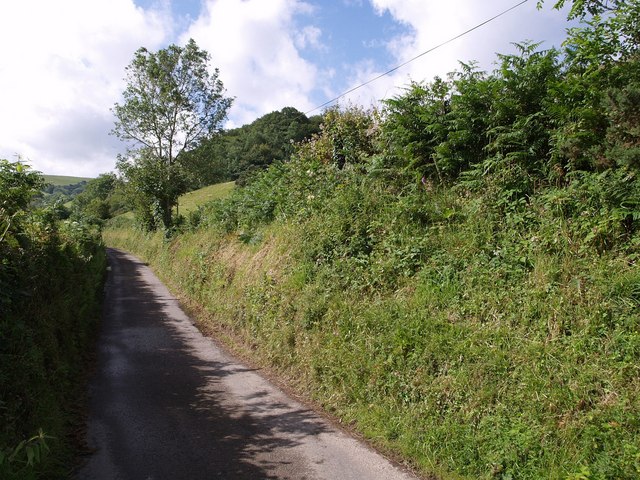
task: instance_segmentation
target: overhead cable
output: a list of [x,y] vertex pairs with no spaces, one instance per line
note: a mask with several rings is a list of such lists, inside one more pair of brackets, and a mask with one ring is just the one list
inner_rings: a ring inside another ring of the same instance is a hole
[[461,33],[425,51],[408,60],[377,76],[342,93],[336,97],[306,112],[305,115],[306,115],[328,105],[353,92],[399,69],[423,56],[436,50],[456,40],[485,25],[493,21],[515,9],[528,2],[528,0],[522,0],[522,1],[488,19]]

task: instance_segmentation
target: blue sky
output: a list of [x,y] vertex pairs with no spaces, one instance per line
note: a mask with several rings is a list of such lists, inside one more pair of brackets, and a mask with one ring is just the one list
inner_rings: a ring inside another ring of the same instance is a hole
[[[14,159],[17,154],[44,173],[91,176],[114,169],[116,155],[125,149],[118,139],[108,135],[114,121],[109,108],[120,99],[125,68],[140,45],[155,50],[194,38],[200,47],[209,51],[229,95],[236,97],[226,127],[239,126],[269,112],[291,105],[305,112],[497,14],[517,4],[519,0],[447,0],[199,0],[22,0],[0,4],[0,105],[4,105],[0,123],[0,158]],[[503,17],[431,53],[340,100],[369,106],[399,93],[410,80],[427,80],[455,69],[458,61],[478,60],[483,70],[492,70],[496,52],[512,53],[511,41],[543,41],[544,48],[560,44],[566,32],[566,13],[553,11],[549,2],[542,11],[536,10],[536,0],[530,0]]]

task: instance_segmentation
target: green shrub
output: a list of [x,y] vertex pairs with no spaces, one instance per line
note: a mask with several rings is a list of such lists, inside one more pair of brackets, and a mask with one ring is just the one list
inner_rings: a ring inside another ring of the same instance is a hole
[[[2,161],[0,172],[0,181],[3,185],[3,203],[0,209],[0,224],[5,225],[0,244],[0,472],[8,478],[61,478],[68,474],[70,452],[67,438],[70,415],[69,405],[75,403],[87,349],[92,341],[101,299],[101,288],[106,262],[104,250],[97,230],[69,220],[60,221],[54,209],[30,209],[28,200],[39,177],[21,165]],[[12,205],[20,205],[21,209],[12,211]]]

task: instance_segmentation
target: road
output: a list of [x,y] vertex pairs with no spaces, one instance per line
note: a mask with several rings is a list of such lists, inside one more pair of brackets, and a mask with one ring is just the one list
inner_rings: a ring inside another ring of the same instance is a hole
[[408,480],[415,478],[284,393],[254,370],[243,365],[217,347],[213,341],[201,335],[167,289],[144,264],[134,257],[118,250],[108,249],[110,271],[106,287],[105,310],[98,348],[97,367],[89,388],[90,400],[87,430],[87,444],[93,452],[75,474],[77,480],[250,479]]

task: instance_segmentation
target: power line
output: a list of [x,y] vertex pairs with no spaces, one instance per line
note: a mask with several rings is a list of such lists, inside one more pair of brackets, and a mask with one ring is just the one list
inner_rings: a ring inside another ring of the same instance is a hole
[[522,0],[522,1],[505,10],[494,16],[459,34],[427,50],[397,66],[371,79],[348,90],[334,98],[304,113],[306,115],[334,102],[347,95],[383,77],[403,67],[421,57],[436,50],[489,23],[517,8],[526,3],[529,0]]

